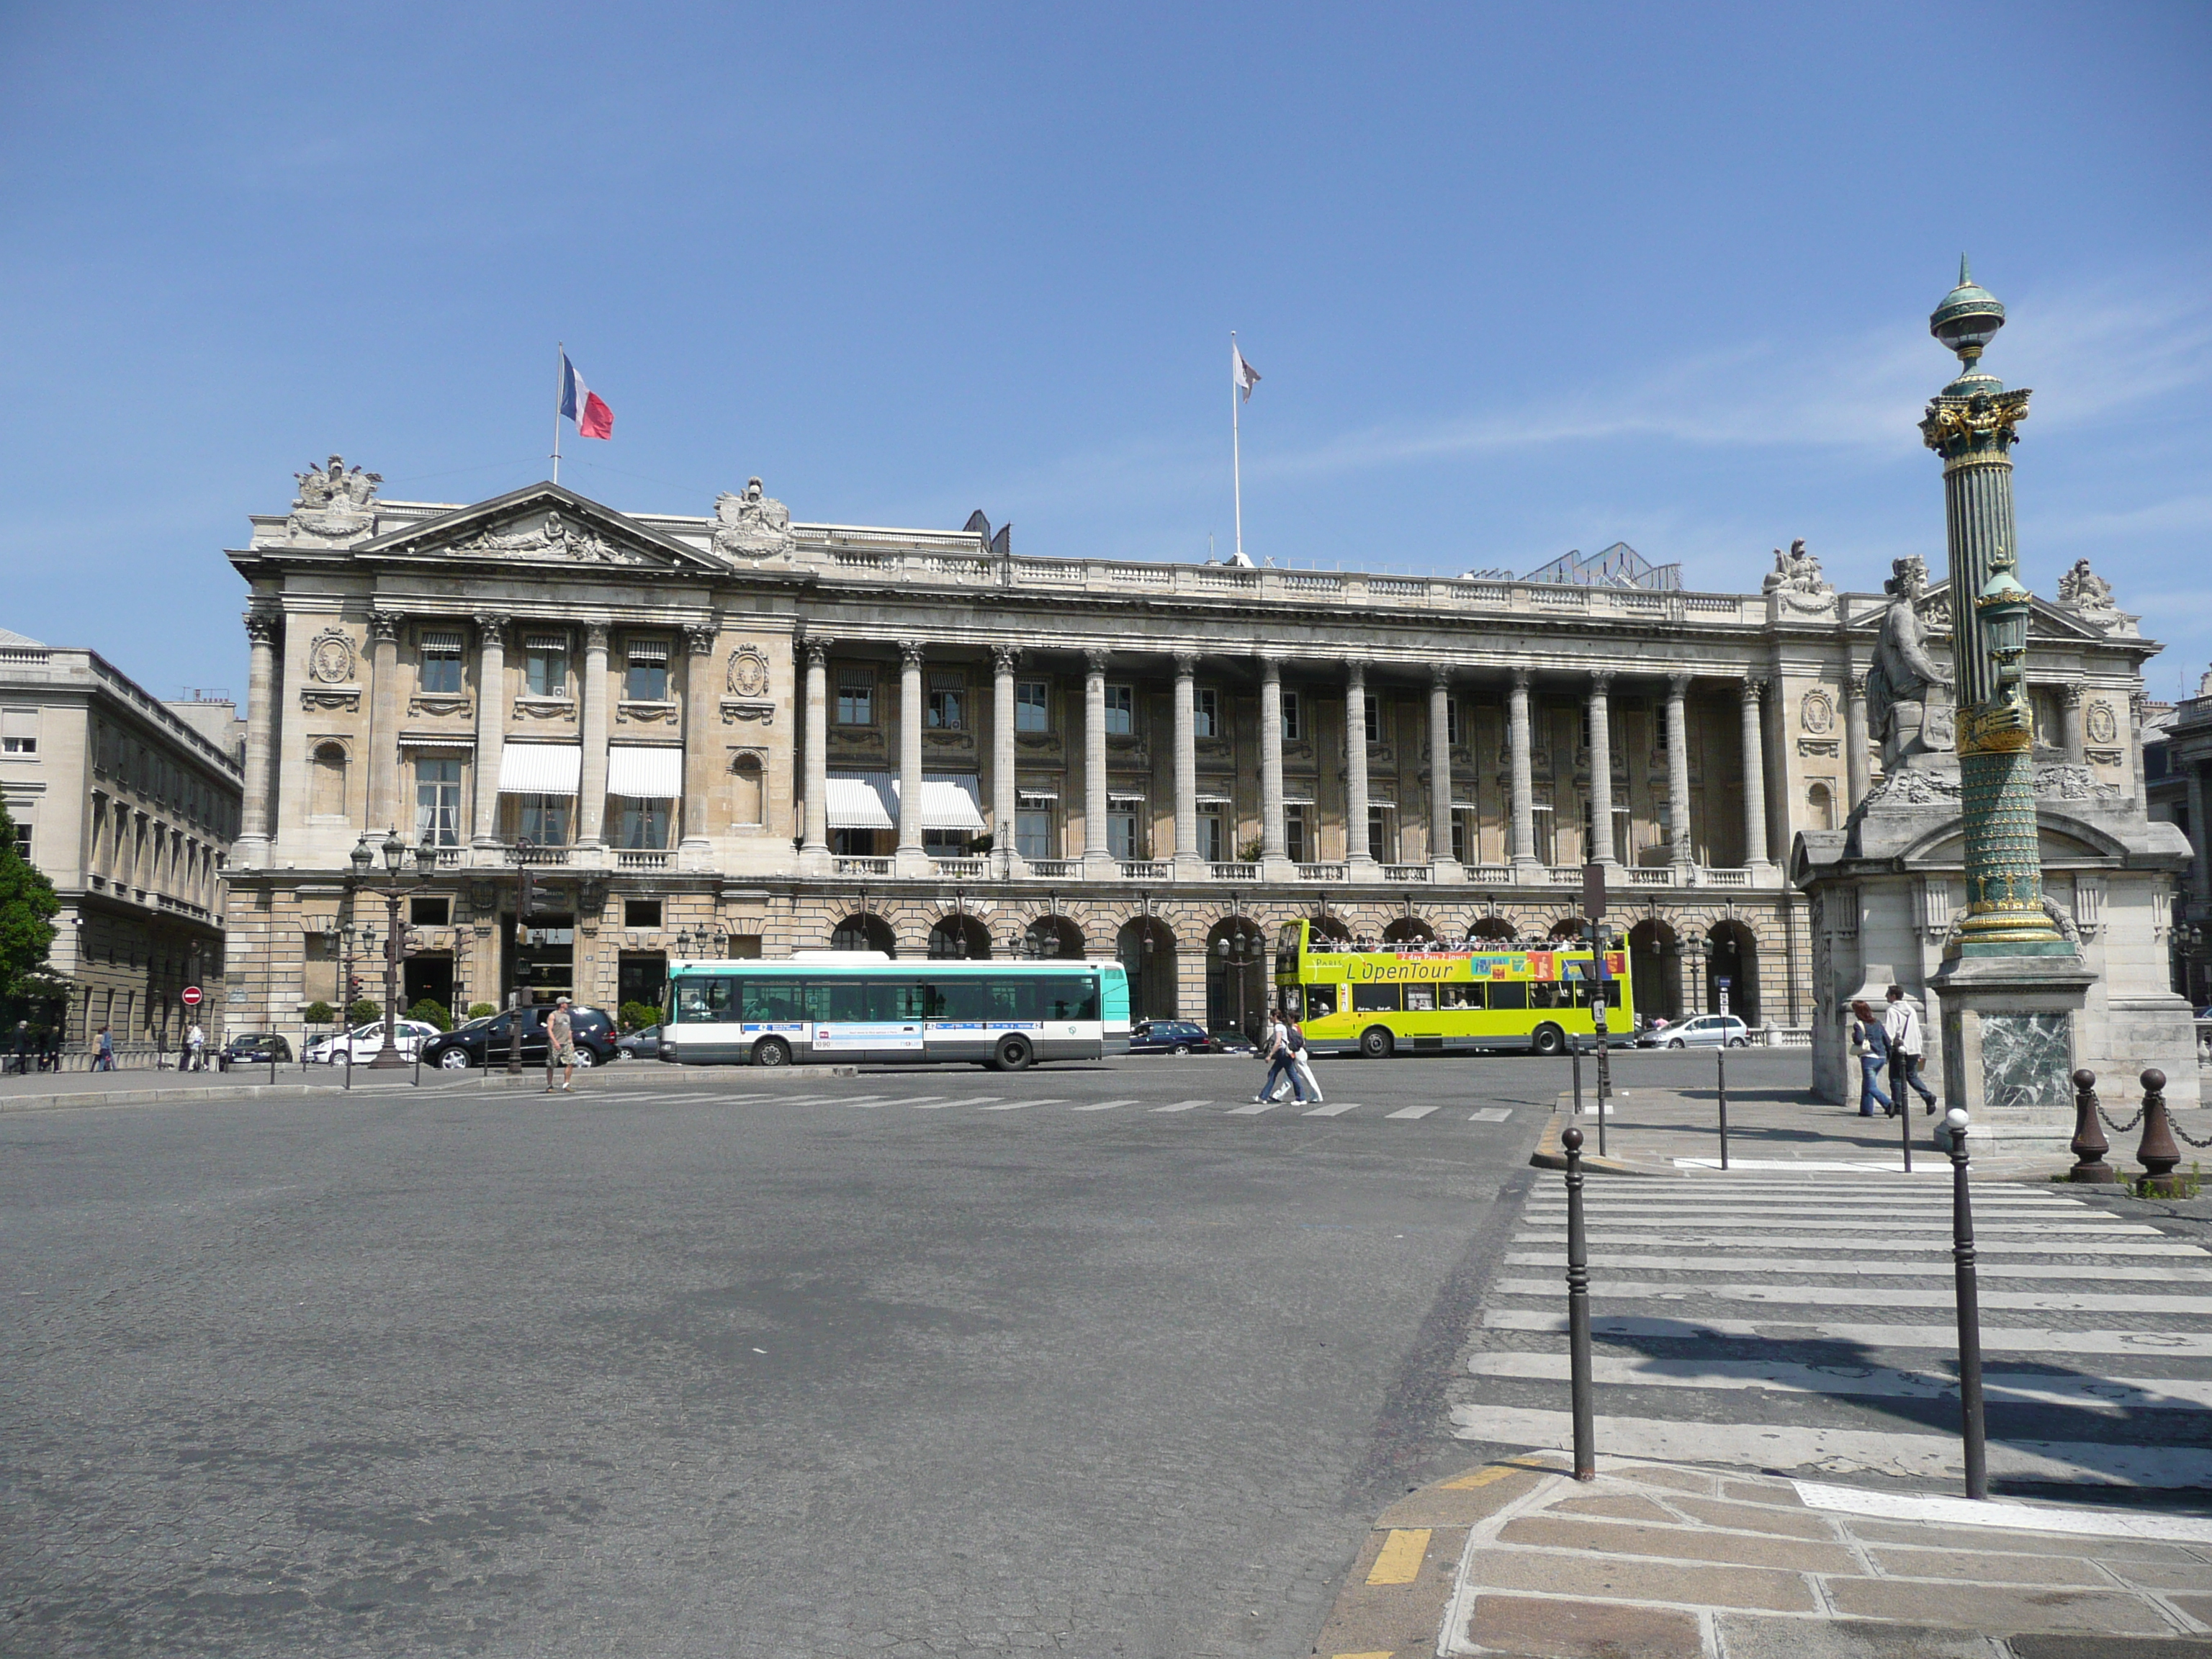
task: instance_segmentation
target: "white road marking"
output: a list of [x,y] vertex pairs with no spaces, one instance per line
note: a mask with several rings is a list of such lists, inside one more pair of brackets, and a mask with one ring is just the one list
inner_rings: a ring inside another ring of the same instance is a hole
[[909,1107],[924,1108],[940,1103],[949,1101],[951,1097],[941,1096],[929,1097],[903,1097],[899,1098],[898,1103]]
[[1470,1115],[1469,1121],[1477,1122],[1503,1122],[1508,1121],[1512,1114],[1512,1108],[1484,1108],[1477,1110]]
[[2194,1544],[2212,1544],[2212,1519],[2133,1511],[2035,1505],[1998,1499],[1973,1500],[1934,1495],[1838,1487],[1815,1482],[1792,1480],[1800,1498],[1808,1508],[1875,1517],[2011,1531],[2116,1537]]
[[[1978,1215],[1974,1227],[1978,1239],[1983,1233],[2033,1234],[2041,1237],[2161,1237],[2158,1229],[2147,1224],[2120,1222],[2100,1223],[2071,1220],[1986,1221]],[[1837,1232],[1881,1232],[1887,1237],[1937,1232],[1939,1223],[1910,1217],[1870,1215],[1865,1218],[1830,1222],[1794,1217],[1785,1218],[1789,1226],[1802,1231]],[[1700,1214],[1693,1218],[1696,1225],[1709,1229],[1765,1230],[1776,1224],[1774,1219],[1765,1218],[1742,1219]],[[1633,1220],[1601,1212],[1594,1218],[1609,1225],[1635,1224]],[[1946,1220],[1939,1229],[1948,1239],[1951,1229]],[[1655,1219],[1647,1225],[1680,1224],[1680,1220],[1664,1224]]]
[[[1769,1468],[1817,1468],[1826,1473],[1865,1472],[1920,1480],[1956,1480],[1962,1469],[1960,1445],[1955,1435],[1898,1433],[1748,1424],[1716,1424],[1602,1416],[1596,1419],[1596,1442],[1613,1455]],[[2212,1486],[2212,1449],[2000,1439],[1992,1436],[1987,1444],[1989,1473],[1996,1476],[2049,1482],[2108,1484],[2164,1488]],[[1460,1438],[1548,1449],[1572,1444],[1571,1415],[1567,1412],[1463,1405],[1454,1409],[1455,1433]]]
[[1258,1115],[1273,1109],[1279,1103],[1268,1101],[1257,1101],[1234,1107],[1225,1115]]
[[1304,1112],[1301,1116],[1333,1118],[1358,1109],[1357,1103],[1339,1102],[1323,1104]]
[[[1841,1244],[1855,1245],[1862,1242],[1784,1235],[1750,1239],[1732,1236],[1677,1235],[1592,1231],[1587,1240],[1591,1244],[1723,1249],[1833,1252]],[[2197,1246],[2173,1240],[2103,1242],[2093,1239],[2071,1241],[2055,1246],[1977,1239],[1978,1255],[2179,1256],[2203,1260],[2206,1253]],[[1947,1235],[1939,1241],[1931,1231],[1918,1242],[1897,1237],[1881,1239],[1878,1247],[1891,1254],[1939,1251],[1948,1259],[1951,1247]],[[1550,1243],[1555,1249],[1564,1249],[1564,1226],[1543,1232],[1522,1232],[1515,1237],[1517,1243]],[[1875,1241],[1863,1241],[1872,1249]]]
[[[1644,1269],[1676,1273],[1766,1272],[1922,1278],[1951,1282],[1954,1272],[1947,1250],[1941,1261],[1931,1260],[1923,1264],[1890,1261],[1838,1262],[1830,1260],[1802,1261],[1778,1259],[1764,1249],[1758,1255],[1686,1257],[1600,1253],[1587,1257],[1589,1267]],[[2100,1264],[2095,1270],[2100,1281],[2212,1283],[2212,1267],[2132,1267]],[[2080,1264],[2055,1262],[2037,1266],[1984,1261],[1977,1265],[1983,1278],[2077,1281],[2083,1270]],[[1504,1265],[1565,1268],[1559,1252],[1513,1251],[1504,1256]]]
[[[1753,1339],[1773,1342],[1841,1342],[1874,1349],[1930,1348],[1956,1352],[1956,1324],[1921,1325],[1699,1318],[1592,1316],[1594,1336],[1700,1340],[1715,1337]],[[2073,1331],[2054,1328],[1985,1327],[1982,1333],[1984,1351],[2044,1356],[2052,1353],[2160,1354],[2180,1358],[2212,1357],[2212,1335],[2161,1332]],[[1485,1328],[1565,1334],[1565,1315],[1532,1310],[1494,1310],[1485,1312]]]
[[[1929,1308],[1954,1308],[1956,1293],[1950,1288],[1924,1290],[1888,1285],[1729,1284],[1684,1286],[1668,1283],[1609,1281],[1593,1284],[1590,1295],[1598,1299],[1708,1299],[1816,1308],[1866,1306]],[[2035,1311],[2105,1314],[2134,1313],[2200,1317],[2212,1316],[2212,1297],[2102,1293],[2065,1294],[1982,1289],[1978,1299],[1982,1307]],[[1553,1296],[1559,1292],[1553,1281],[1515,1279],[1498,1281],[1494,1289],[1501,1294]]]
[[939,1097],[935,1102],[919,1103],[919,1109],[940,1110],[958,1108],[989,1106],[1004,1097],[995,1097],[951,1098]]
[[1388,1119],[1417,1121],[1434,1113],[1439,1108],[1431,1105],[1402,1108],[1386,1114]]
[[[1956,1377],[1875,1366],[1796,1364],[1778,1361],[1670,1359],[1594,1356],[1593,1381],[1607,1385],[1768,1390],[1792,1394],[1954,1400],[1959,1396]],[[1984,1376],[1985,1395],[1992,1401],[2062,1406],[2121,1414],[2137,1410],[2212,1410],[2212,1380],[2057,1376],[2033,1373],[1988,1372]],[[1571,1380],[1570,1356],[1515,1351],[1477,1354],[1469,1362],[1469,1372],[1480,1376],[1553,1381]]]
[[1209,1100],[1200,1098],[1184,1100],[1151,1109],[1154,1113],[1176,1113],[1188,1111],[1211,1103]]
[[1128,1097],[1091,1103],[1071,1108],[1073,1112],[1097,1112],[1132,1104],[1140,1103],[1137,1097]]
[[1027,1109],[1033,1106],[1053,1103],[1064,1103],[1067,1097],[1043,1097],[984,1106],[981,1109],[988,1111],[1007,1111]]

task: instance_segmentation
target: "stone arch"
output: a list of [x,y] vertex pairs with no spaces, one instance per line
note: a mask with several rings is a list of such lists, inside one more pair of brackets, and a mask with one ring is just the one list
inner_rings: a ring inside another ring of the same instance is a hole
[[1739,918],[1729,917],[1712,923],[1706,934],[1712,945],[1705,981],[1705,1012],[1719,1012],[1719,980],[1729,979],[1729,1012],[1755,1028],[1761,1023],[1759,988],[1759,942],[1753,929]]
[[1034,918],[1025,931],[1019,947],[1022,956],[1042,958],[1080,959],[1087,955],[1084,931],[1073,918],[1060,913],[1048,913]]
[[1115,954],[1128,978],[1132,1019],[1176,1018],[1179,1011],[1178,962],[1175,934],[1158,915],[1130,917],[1116,933]]
[[1579,916],[1569,915],[1559,919],[1551,925],[1547,937],[1553,941],[1581,940],[1586,933],[1586,922]]
[[989,930],[975,915],[957,912],[941,917],[931,929],[927,940],[927,955],[932,959],[988,959],[993,955]]
[[1680,936],[1671,924],[1653,916],[1635,923],[1628,931],[1632,994],[1638,1014],[1675,1020],[1683,1017],[1684,993]]
[[1435,943],[1437,939],[1435,929],[1425,920],[1417,916],[1401,915],[1384,928],[1382,935],[1384,942],[1394,944],[1413,943]]
[[1478,918],[1468,928],[1466,936],[1468,940],[1485,944],[1508,945],[1517,942],[1521,929],[1510,918],[1492,914]]
[[1343,917],[1331,912],[1322,912],[1306,918],[1310,923],[1310,939],[1317,944],[1322,941],[1340,945],[1351,944],[1354,937],[1352,930]]
[[830,934],[830,949],[843,951],[872,951],[896,957],[897,953],[896,937],[890,923],[883,917],[869,911],[851,914],[836,925]]
[[1836,794],[1832,786],[1826,780],[1815,780],[1808,786],[1806,793],[1806,818],[1804,829],[1818,831],[1831,831],[1837,827]]
[[349,759],[345,744],[336,738],[318,739],[311,747],[308,816],[319,817],[341,817],[346,816]]
[[[1221,917],[1206,935],[1206,1026],[1209,1030],[1237,1032],[1250,1038],[1261,1029],[1268,1004],[1271,971],[1271,933],[1257,917],[1232,914]],[[1225,948],[1241,939],[1247,941],[1242,953],[1232,957]]]

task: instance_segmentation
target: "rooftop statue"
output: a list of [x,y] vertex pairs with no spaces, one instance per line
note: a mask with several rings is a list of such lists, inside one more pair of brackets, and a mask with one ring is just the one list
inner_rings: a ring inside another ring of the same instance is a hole
[[2057,605],[2077,612],[2083,621],[2101,630],[2118,621],[2120,613],[2115,603],[2112,584],[2093,573],[2089,560],[2084,556],[2060,576],[2057,586]]
[[374,524],[374,501],[381,475],[364,471],[358,465],[348,471],[340,456],[331,455],[325,467],[313,467],[295,476],[299,489],[288,522],[288,534],[296,538],[301,534],[328,539],[343,538],[366,532]]
[[1948,692],[1953,683],[1929,657],[1918,606],[1928,587],[1925,562],[1919,556],[1893,560],[1893,574],[1883,587],[1893,598],[1882,621],[1867,681],[1867,699],[1871,732],[1881,741],[1884,772],[1939,764],[1937,757],[1947,756],[1951,742],[1949,708],[1940,702],[1933,710],[1929,706],[1930,691]]
[[790,512],[781,501],[765,496],[761,478],[750,477],[742,495],[724,492],[716,498],[713,546],[726,557],[753,561],[787,554],[792,544]]

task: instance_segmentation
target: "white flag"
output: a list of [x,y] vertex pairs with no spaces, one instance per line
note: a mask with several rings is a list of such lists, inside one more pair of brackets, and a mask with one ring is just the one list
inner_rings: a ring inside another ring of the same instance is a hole
[[1232,381],[1245,401],[1249,401],[1252,391],[1261,378],[1258,372],[1244,359],[1237,345],[1232,338]]

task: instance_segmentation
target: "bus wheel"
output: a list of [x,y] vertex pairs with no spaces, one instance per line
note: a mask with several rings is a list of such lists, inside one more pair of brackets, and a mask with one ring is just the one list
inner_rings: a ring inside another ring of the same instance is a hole
[[791,1060],[791,1051],[788,1044],[781,1037],[769,1036],[759,1040],[752,1052],[752,1064],[763,1067],[779,1067],[787,1066]]
[[1364,1059],[1387,1059],[1394,1053],[1395,1042],[1393,1036],[1389,1030],[1378,1026],[1369,1029],[1363,1033],[1360,1041],[1360,1053]]
[[1027,1040],[1019,1036],[1007,1036],[1000,1041],[995,1048],[993,1062],[994,1068],[1002,1072],[1018,1072],[1027,1068],[1032,1061],[1033,1052]]
[[1565,1035],[1562,1029],[1553,1024],[1547,1024],[1539,1026],[1532,1035],[1531,1044],[1532,1051],[1539,1055],[1553,1056],[1564,1052],[1565,1046]]

